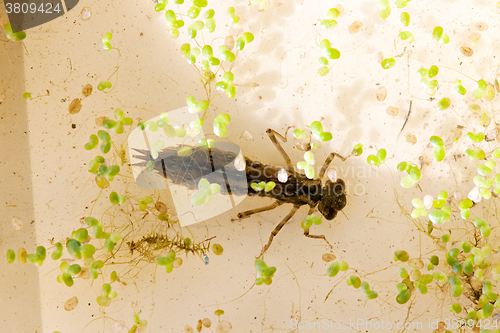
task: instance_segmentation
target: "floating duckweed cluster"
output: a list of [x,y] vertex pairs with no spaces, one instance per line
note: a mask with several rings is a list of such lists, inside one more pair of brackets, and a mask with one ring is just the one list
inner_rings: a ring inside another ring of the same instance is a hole
[[315,158],[314,154],[321,146],[321,142],[326,142],[332,140],[333,136],[330,132],[324,132],[322,123],[319,121],[313,121],[310,126],[310,129],[295,129],[293,133],[296,147],[300,150],[305,151],[304,156],[304,160],[297,163],[297,168],[300,170],[304,170],[305,176],[312,180],[316,175],[314,167],[315,163]]
[[198,185],[199,192],[195,193],[191,198],[191,203],[196,206],[199,206],[211,201],[211,195],[213,194],[215,195],[219,193],[221,189],[220,185],[216,183],[211,184],[207,179],[201,178]]
[[381,62],[381,64],[382,68],[387,69],[393,68],[396,63],[396,61],[393,56],[386,58]]
[[391,12],[391,8],[389,0],[378,0],[378,4],[380,11],[379,10],[379,15],[381,19],[385,19],[389,16]]
[[102,41],[103,49],[107,51],[108,51],[112,49],[112,47],[110,43],[111,39],[112,39],[113,35],[112,33],[107,33],[103,36]]
[[387,153],[386,149],[383,148],[377,151],[376,155],[374,155],[372,154],[367,157],[367,160],[368,164],[376,166],[380,166],[381,164],[385,163],[385,158],[386,160]]
[[[395,251],[393,260],[409,264],[408,267],[399,267],[399,275],[402,280],[396,286],[397,293],[396,302],[400,304],[405,304],[414,296],[417,289],[420,294],[426,294],[434,281],[443,292],[449,291],[450,295],[459,300],[450,305],[450,310],[457,314],[465,312],[464,317],[469,326],[473,326],[479,321],[490,317],[495,309],[500,309],[500,301],[496,301],[499,295],[492,290],[492,280],[497,282],[500,278],[500,265],[493,265],[494,261],[489,260],[494,253],[488,239],[491,234],[491,227],[484,219],[476,218],[471,223],[478,233],[474,233],[473,244],[466,241],[462,241],[459,248],[455,247],[446,252],[444,264],[440,265],[439,257],[435,255],[431,256],[426,266],[422,258],[410,259],[408,252],[401,250]],[[488,200],[500,192],[500,174],[491,174],[497,165],[493,159],[500,157],[498,149],[491,153],[491,160],[480,147],[466,149],[471,160],[485,160],[484,164],[477,165],[477,174],[473,180],[476,187],[471,190],[468,198],[460,200],[457,205],[462,219],[469,221],[474,202],[478,202],[482,199]],[[412,202],[414,209],[411,213],[411,217],[420,230],[428,235],[444,249],[451,238],[448,233],[437,236],[432,235],[436,226],[441,226],[452,218],[452,207],[447,203],[450,199],[447,192],[442,190],[435,201],[429,194],[422,199],[414,198]],[[443,161],[445,154],[444,141],[440,137],[432,136],[429,141],[434,145],[434,159],[438,162]],[[409,175],[404,177],[413,176],[413,182],[418,181],[421,177],[421,171],[410,162],[402,162],[396,167],[400,171],[407,171]],[[486,140],[483,132],[476,133],[468,132],[466,137],[474,144],[478,144]],[[459,299],[462,295],[468,298],[475,306],[463,307],[464,302]],[[420,219],[426,219],[427,225],[419,223]],[[406,187],[406,182],[402,181],[401,186]],[[376,155],[372,155],[372,162]]]
[[414,164],[410,161],[407,162],[402,162],[397,165],[397,170],[401,172],[408,172],[406,173],[408,174],[401,178],[400,183],[404,188],[409,188],[414,186],[421,178],[421,172],[419,168]]
[[[17,258],[20,263],[31,263],[37,266],[42,266],[47,257],[47,252],[51,250],[50,259],[61,262],[59,268],[60,274],[54,279],[68,287],[72,287],[82,279],[96,280],[100,277],[109,279],[109,283],[103,283],[100,295],[96,296],[97,305],[108,307],[117,296],[117,291],[112,288],[112,283],[117,282],[123,283],[115,270],[108,275],[106,267],[110,258],[122,258],[125,250],[121,247],[126,244],[130,253],[139,253],[141,255],[132,262],[155,262],[164,267],[168,273],[182,265],[182,258],[175,256],[179,253],[191,253],[204,258],[207,264],[210,251],[210,239],[199,242],[193,241],[189,238],[181,237],[179,232],[174,230],[171,237],[154,232],[138,241],[130,240],[130,235],[137,235],[130,232],[130,226],[116,226],[113,219],[122,214],[128,218],[142,214],[142,218],[137,217],[137,221],[145,220],[148,215],[158,227],[163,224],[169,229],[173,229],[177,221],[168,214],[169,209],[165,204],[149,195],[137,198],[129,193],[120,194],[112,189],[115,177],[124,177],[122,168],[118,164],[124,165],[126,161],[126,154],[122,154],[123,145],[115,145],[116,140],[113,136],[124,134],[128,126],[132,126],[134,122],[122,109],[115,109],[114,119],[104,118],[101,129],[95,134],[91,134],[87,143],[83,145],[84,149],[90,152],[99,147],[101,154],[90,159],[88,172],[93,176],[99,192],[97,199],[107,198],[111,204],[105,216],[112,217],[108,222],[91,216],[82,217],[85,226],[74,230],[65,242],[56,242],[52,248],[47,249],[41,245],[37,247],[34,253],[29,253],[22,247],[17,252]],[[168,114],[163,114],[157,122],[147,121],[139,122],[137,127],[154,131],[162,128],[168,135],[181,137],[201,130],[202,120],[192,123],[189,131],[169,125]],[[147,325],[146,321],[134,317],[134,323],[128,332],[134,332]],[[225,127],[230,121],[229,115],[221,114],[218,121],[221,133],[226,131]],[[155,157],[165,144],[160,141],[152,144],[151,154]],[[6,254],[7,263],[13,264],[16,258],[16,252],[10,248]],[[217,255],[221,255],[224,249],[217,243],[211,250]],[[107,81],[99,83],[98,90],[103,90],[112,87]],[[214,140],[204,140],[204,144],[213,146]],[[127,266],[132,263],[129,259],[121,263]],[[68,255],[74,263],[68,263]],[[109,131],[114,130],[113,135]]]
[[[439,257],[434,255],[429,258],[427,267],[421,259],[411,259],[407,251],[399,250],[395,252],[394,257],[395,261],[407,262],[410,272],[404,267],[399,267],[399,275],[403,280],[397,286],[398,293],[396,300],[400,305],[408,302],[416,288],[422,294],[427,294],[428,286],[434,281],[442,286],[449,284],[449,291],[452,297],[458,298],[463,295],[470,299],[473,303],[477,304],[477,311],[468,307],[465,319],[475,325],[476,321],[490,317],[495,309],[499,308],[498,294],[492,291],[492,282],[486,279],[485,272],[491,264],[486,258],[491,254],[492,247],[487,243],[482,246],[474,246],[465,241],[460,244],[460,248],[455,247],[449,250],[445,256],[446,260],[442,269],[449,270],[448,274],[434,269],[441,267]],[[491,278],[496,282],[500,277],[500,265],[495,265],[491,271]],[[450,310],[458,314],[465,310],[460,304],[456,302],[450,305]],[[477,219],[476,225],[485,225],[483,220]],[[424,268],[429,273],[423,273]]]
[[25,39],[26,37],[26,33],[23,31],[21,31],[14,33],[11,25],[10,24],[6,24],[5,26],[4,24],[4,31],[9,39],[13,41],[21,41]]
[[409,31],[403,31],[399,33],[398,37],[402,40],[406,41],[411,42],[414,40],[414,35]]
[[313,224],[315,225],[319,225],[322,223],[322,219],[319,217],[311,214],[311,215],[306,216],[306,218],[302,221],[301,226],[303,229],[308,230]]
[[[182,263],[182,259],[180,258],[176,258],[176,256],[175,252],[171,250],[172,251],[169,251],[166,257],[157,257],[156,260],[157,264],[161,266],[164,266],[167,273],[171,273],[173,270],[173,268],[179,267]],[[187,245],[190,246],[189,242]]]
[[276,267],[268,267],[264,260],[260,259],[256,259],[254,264],[257,271],[259,275],[256,279],[255,283],[256,285],[260,285],[264,284],[269,285],[272,283],[272,279],[276,271]]
[[444,30],[442,27],[438,26],[437,26],[433,29],[432,34],[433,38],[437,41],[443,44],[448,44],[450,40],[448,35],[444,34]]
[[420,82],[423,87],[427,89],[427,93],[433,97],[436,93],[436,89],[438,86],[438,81],[434,79],[432,80],[428,80],[432,78],[433,78],[438,74],[439,70],[438,66],[432,65],[429,69],[421,67],[418,71],[418,73],[421,78]]
[[[432,239],[444,253],[444,261],[435,255],[425,258],[411,258],[405,250],[399,250],[394,253],[394,260],[407,263],[407,267],[399,266],[399,275],[402,280],[396,287],[397,291],[396,302],[400,304],[407,304],[417,293],[426,294],[431,287],[437,287],[437,291],[448,293],[452,298],[452,303],[449,307],[450,311],[462,317],[466,322],[468,327],[474,327],[483,320],[491,317],[495,309],[500,309],[499,296],[492,287],[500,278],[500,265],[495,264],[495,252],[491,244],[492,227],[486,220],[478,217],[471,219],[471,208],[482,200],[489,200],[500,192],[500,174],[495,174],[496,162],[493,160],[500,157],[496,150],[487,154],[479,147],[467,148],[466,154],[473,160],[479,160],[483,162],[477,166],[477,174],[473,179],[474,187],[465,199],[449,198],[448,193],[442,190],[435,201],[430,194],[423,197],[423,201],[415,197],[412,202],[414,209],[410,216],[415,225]],[[459,245],[446,251],[446,245],[452,239],[450,233],[443,227],[446,222],[451,220],[453,208],[450,202],[460,211],[460,216],[472,231],[454,241],[452,245]],[[438,162],[444,161],[444,140],[433,135],[430,140],[434,147],[434,159]],[[485,141],[485,133],[468,132],[466,136],[472,144],[479,144]],[[481,329],[481,332],[497,332],[498,330]],[[437,229],[441,235],[436,235]]]
[[236,89],[233,83],[234,79],[234,75],[230,72],[227,72],[223,74],[223,75],[220,82],[216,83],[215,88],[218,90],[225,91],[227,96],[231,98],[235,97]]
[[324,76],[329,73],[331,67],[328,66],[329,62],[328,59],[335,60],[340,58],[340,51],[335,48],[333,48],[331,42],[327,39],[323,39],[320,43],[320,47],[323,53],[326,57],[320,57],[319,60],[320,65],[322,65],[318,71],[319,75]]
[[358,156],[362,154],[363,152],[363,144],[359,143],[360,144],[356,144],[353,148],[352,153],[353,156]]
[[131,117],[125,117],[124,112],[120,109],[116,109],[114,114],[115,116],[116,121],[111,119],[107,119],[103,121],[103,127],[107,129],[112,129],[118,134],[122,134],[124,131],[124,126],[128,126],[132,125],[133,121]]
[[444,110],[448,108],[451,104],[451,102],[449,98],[443,98],[438,101],[438,109],[440,110]]
[[9,249],[6,254],[7,262],[10,264],[14,262],[16,257],[16,253],[11,249]]
[[444,159],[445,155],[445,150],[444,141],[439,137],[435,136],[431,136],[430,141],[435,147],[434,149],[433,156],[435,160],[435,161],[440,162]]
[[[346,281],[348,286],[351,286],[356,289],[360,289],[363,293],[367,299],[372,300],[378,298],[378,293],[370,288],[370,284],[366,281],[362,281],[359,277],[355,275],[351,275]],[[349,264],[342,260],[338,260],[340,261],[335,261],[328,267],[326,272],[327,276],[332,277],[337,276],[339,272],[344,272],[349,270]],[[333,288],[326,297],[325,302],[333,290]]]
[[299,161],[297,164],[297,168],[300,170],[304,170],[305,174],[309,179],[313,179],[315,176],[315,168],[314,170],[315,161],[314,154],[312,150],[308,150],[310,151],[305,152],[303,158],[304,156],[304,161]]
[[[160,12],[165,11],[165,16],[171,37],[175,39],[180,37],[182,28],[186,26],[182,16],[187,15],[193,21],[187,28],[187,37],[193,41],[194,45],[188,42],[181,45],[180,52],[187,62],[195,67],[201,78],[207,98],[199,101],[193,96],[187,96],[187,104],[191,113],[203,112],[201,121],[206,120],[211,101],[214,97],[213,93],[217,91],[223,91],[228,98],[234,98],[236,94],[236,88],[234,74],[223,67],[227,64],[233,64],[236,60],[239,52],[243,51],[246,46],[254,41],[254,35],[249,32],[244,32],[237,36],[228,35],[224,39],[224,43],[216,48],[218,55],[215,54],[213,45],[205,43],[203,32],[212,33],[216,30],[216,13],[214,9],[208,8],[207,0],[194,0],[184,15],[180,10],[180,6],[176,6],[177,11],[167,8],[168,1],[159,1],[155,6],[155,11]],[[230,120],[229,114],[221,114],[214,118],[213,130],[218,137],[224,137],[227,132],[226,128]],[[227,13],[236,27],[240,19],[236,14],[234,7],[229,7]],[[192,124],[192,136],[198,135],[201,131],[202,124]],[[185,1],[174,1],[178,5],[182,5]],[[201,35],[203,42],[196,39]],[[197,59],[200,54],[203,58],[201,61]]]
[[335,261],[329,266],[327,270],[327,274],[329,277],[333,277],[337,275],[340,271],[346,271],[349,269],[349,265],[344,261]]
[[263,181],[259,182],[252,182],[251,184],[251,188],[257,192],[262,191],[268,192],[273,190],[276,185],[276,183],[272,181],[267,182]]
[[313,121],[315,122],[312,122],[310,127],[313,135],[318,139],[321,141],[326,142],[332,140],[332,134],[329,132],[325,132],[324,133],[322,124],[318,121]]
[[460,95],[465,95],[467,92],[466,88],[464,86],[463,88],[462,81],[458,79],[454,81],[455,89]]
[[339,13],[337,9],[335,8],[330,8],[327,13],[327,16],[328,18],[321,21],[321,26],[326,29],[330,29],[337,25],[337,20],[339,16]]
[[410,22],[410,14],[407,12],[402,12],[400,16],[400,20],[404,25],[405,26],[409,26]]
[[98,87],[97,87],[99,91],[102,91],[106,89],[110,89],[112,87],[112,83],[109,81],[103,81],[99,83]]
[[[413,212],[409,213],[402,207],[403,211],[419,231],[430,237],[442,254],[442,258],[438,255],[420,256],[414,259],[406,250],[398,250],[394,252],[393,260],[405,264],[398,269],[400,280],[395,285],[394,291],[396,304],[413,304],[411,300],[418,302],[418,294],[443,293],[450,296],[437,296],[440,300],[450,297],[449,310],[465,320],[467,326],[471,328],[480,324],[482,320],[489,318],[500,308],[500,302],[495,286],[500,277],[500,265],[496,264],[496,250],[492,244],[493,226],[487,220],[471,213],[475,204],[496,198],[500,191],[500,174],[495,173],[496,163],[495,159],[500,158],[500,148],[484,150],[484,143],[495,140],[498,133],[493,131],[489,138],[486,130],[476,131],[465,131],[470,146],[465,149],[465,156],[481,162],[476,166],[477,174],[471,180],[474,186],[465,199],[456,194],[450,196],[446,190],[441,190],[435,200],[431,195],[412,199]],[[411,161],[403,161],[396,166],[398,171],[408,173],[400,181],[401,187],[410,188],[417,184],[425,175],[417,165]],[[418,71],[420,82],[429,96],[434,96],[442,84],[435,79],[439,72],[438,66],[433,65],[428,68],[421,67]],[[475,99],[491,101],[496,97],[495,84],[489,83],[484,79],[480,79],[471,95]],[[445,159],[447,150],[451,149],[440,136],[430,136],[435,162],[452,162]],[[456,239],[454,226],[446,229],[446,225],[454,220],[453,211],[460,212],[460,217],[464,220],[466,233]],[[485,112],[481,114],[481,107],[477,104],[470,104],[469,109],[473,112],[482,116],[478,124],[486,129],[490,125],[492,116]],[[381,149],[377,153],[368,156],[367,163],[374,166],[379,166],[385,162],[387,151]],[[434,39],[444,45],[450,42],[442,27],[436,27],[432,34]],[[338,260],[328,268],[327,275],[336,276],[347,265]],[[353,275],[346,280],[348,285],[369,290],[369,285],[362,283],[360,277]],[[390,1],[379,1],[380,16],[385,19],[390,13]],[[451,98],[443,97],[438,100],[437,109],[443,111],[451,107]],[[454,89],[461,96],[467,96],[468,92],[460,79],[454,81]],[[385,69],[393,68],[396,64],[395,57],[390,56],[383,59],[381,66]],[[356,144],[351,154],[357,157],[363,153],[363,144]],[[406,12],[401,14],[401,20],[405,26],[409,26],[410,16]],[[413,36],[403,31],[398,37],[409,41],[413,40]],[[500,332],[499,330],[481,329],[481,332]],[[453,138],[453,143],[457,143],[460,135]]]
[[487,84],[485,80],[481,79],[477,81],[478,86],[473,92],[473,97],[476,99],[480,99],[484,97],[486,101],[491,101],[495,96],[495,91],[494,87],[490,84]]
[[[410,304],[421,295],[432,292],[441,300],[448,302],[450,311],[474,326],[483,319],[491,318],[500,308],[500,301],[496,286],[500,277],[500,265],[497,258],[498,248],[494,243],[495,224],[474,211],[474,206],[492,204],[500,192],[500,173],[496,172],[496,159],[500,158],[500,148],[492,149],[484,143],[495,140],[498,133],[489,138],[486,130],[495,115],[482,112],[479,125],[485,128],[479,131],[471,127],[466,132],[468,146],[464,154],[472,161],[478,161],[467,198],[445,189],[438,191],[436,199],[428,193],[411,200],[412,209],[411,213],[401,205],[403,211],[416,228],[435,244],[439,254],[427,253],[414,256],[402,249],[395,251],[392,258],[397,264],[398,278],[391,291],[396,304]],[[121,280],[116,270],[108,274],[106,267],[109,259],[119,257],[120,249],[126,247],[131,254],[138,253],[140,260],[158,264],[169,273],[183,264],[180,253],[193,254],[203,258],[207,265],[209,251],[220,256],[224,251],[220,244],[209,245],[211,238],[198,242],[177,233],[158,232],[157,228],[135,242],[128,237],[129,227],[116,227],[113,220],[119,216],[126,216],[135,223],[146,217],[156,225],[161,225],[173,232],[179,224],[169,213],[169,209],[155,194],[138,196],[111,188],[116,177],[122,177],[126,156],[114,144],[113,135],[123,134],[134,122],[122,109],[115,109],[114,119],[104,119],[101,130],[91,135],[84,148],[91,152],[99,146],[100,154],[90,159],[88,172],[93,176],[100,195],[110,207],[108,214],[99,219],[88,215],[83,219],[85,226],[74,230],[68,238],[48,248],[40,245],[30,254],[23,248],[6,250],[6,259],[9,264],[26,263],[42,266],[49,251],[51,260],[61,261],[57,281],[71,288],[80,279],[96,280],[101,276],[103,284],[96,300],[101,307],[108,307],[118,295],[112,284]],[[213,109],[212,102],[216,93],[235,99],[238,84],[232,69],[242,52],[256,39],[251,32],[240,32],[206,43],[205,38],[216,30],[219,17],[206,0],[193,0],[189,5],[182,0],[173,0],[170,8],[167,0],[158,0],[153,10],[164,15],[170,36],[175,39],[184,35],[189,41],[180,46],[180,54],[199,74],[206,95],[200,96],[187,95],[186,102],[190,113],[201,115],[199,119],[180,126],[174,126],[165,112],[157,121],[141,121],[136,125],[143,130],[154,132],[161,130],[169,137],[197,137]],[[297,147],[304,152],[303,161],[297,162],[297,168],[304,171],[308,178],[314,178],[315,152],[322,142],[332,141],[332,133],[323,131],[322,123],[314,120],[309,129],[296,129],[293,133]],[[453,86],[458,95],[488,102],[493,101],[499,88],[497,79],[492,85],[486,78],[479,78],[473,92],[467,90],[459,78],[454,81]],[[436,78],[440,71],[437,65],[418,69],[419,81],[432,101],[438,90],[446,86],[446,81]],[[395,168],[403,174],[399,184],[407,190],[418,184],[426,170],[412,161],[401,161]],[[326,76],[332,69],[331,61],[340,59],[341,52],[332,46],[332,42],[326,38],[320,40],[319,75]],[[199,192],[190,199],[195,206],[210,201],[210,195],[219,193],[221,187],[202,178],[198,185]],[[436,134],[429,138],[435,162],[451,163],[446,155],[453,147]],[[253,263],[257,271],[256,285],[271,285],[277,267],[270,267],[260,258]],[[347,285],[361,290],[368,299],[376,299],[378,295],[355,269],[356,274],[346,277]],[[405,8],[411,0],[378,0],[379,16],[383,20],[389,17],[394,6],[399,9]],[[330,8],[319,24],[328,32],[335,31],[341,13],[338,8]],[[213,130],[218,137],[225,137],[231,120],[229,113],[214,115]],[[450,40],[442,26],[436,26],[422,37],[444,45],[449,44]],[[388,162],[386,149],[378,149],[376,153],[367,156],[367,164],[375,168]],[[352,269],[343,259],[333,262],[326,270],[327,276],[333,277]],[[6,25],[3,30],[11,41],[20,41],[26,38],[25,32],[13,33],[11,25]],[[450,97],[441,97],[437,99],[437,109],[444,112],[453,110]],[[383,58],[380,65],[384,69],[394,69],[401,54]],[[230,26],[237,27],[242,23],[234,7],[229,7],[225,13],[231,21]],[[277,185],[273,182],[251,183],[252,190],[269,192]],[[309,214],[300,225],[307,230],[313,225],[321,224],[321,218]],[[146,326],[148,322],[135,315],[129,333],[133,333]],[[412,43],[416,36],[408,29],[393,35],[401,40]],[[154,160],[165,145],[162,140],[151,143],[151,154]],[[102,38],[102,48],[107,51],[114,49],[110,42],[114,34],[106,33]],[[464,234],[458,236],[454,227],[447,228],[448,224],[462,218]],[[251,0],[250,4],[262,11],[269,7],[269,0]],[[199,320],[196,328],[198,332],[213,325],[206,317]],[[219,320],[215,331],[226,332],[232,328],[228,322]],[[106,93],[113,87],[110,81],[101,81],[96,89]],[[410,26],[410,14],[402,11],[399,18],[404,27]],[[197,141],[201,147],[214,147],[215,140],[201,138]],[[359,143],[354,146],[351,155],[360,156],[363,152],[363,144]],[[464,56],[470,57],[474,54],[470,47],[463,46],[459,49]],[[184,147],[177,152],[181,156],[191,156],[192,148]],[[471,103],[468,109],[479,116],[482,107]],[[152,171],[155,162],[148,161],[145,168]],[[470,38],[474,44],[479,41],[480,35],[476,34]],[[185,333],[195,332],[190,326],[185,326]],[[25,92],[22,98],[31,99],[31,93]],[[220,317],[225,312],[219,309],[214,314]],[[193,21],[188,24],[183,20],[187,17]],[[127,266],[138,262],[127,261]],[[492,332],[482,328],[481,333]],[[451,141],[458,143],[458,136]],[[65,260],[69,255],[71,264]]]
[[139,316],[138,315],[134,315],[133,318],[134,325],[132,327],[129,331],[128,333],[134,333],[136,332],[138,328],[145,327],[147,326],[148,322],[145,320],[141,320]]
[[227,114],[226,113],[222,113],[217,116],[214,121],[214,132],[218,137],[222,137],[226,136],[227,132],[227,126],[230,122],[231,121],[231,117]]

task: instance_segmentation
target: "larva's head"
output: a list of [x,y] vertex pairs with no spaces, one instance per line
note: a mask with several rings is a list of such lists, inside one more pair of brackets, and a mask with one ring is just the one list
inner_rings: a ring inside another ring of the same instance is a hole
[[343,209],[346,205],[345,182],[341,179],[337,179],[336,183],[328,180],[323,188],[323,193],[322,199],[318,205],[318,209],[327,220],[331,220],[335,218],[338,212]]

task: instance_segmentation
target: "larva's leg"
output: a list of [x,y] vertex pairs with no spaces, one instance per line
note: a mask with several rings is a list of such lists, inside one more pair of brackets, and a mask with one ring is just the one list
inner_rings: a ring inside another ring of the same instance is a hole
[[324,235],[310,235],[309,233],[309,229],[305,229],[304,231],[304,235],[307,237],[317,239],[322,239],[329,245],[332,250],[333,248],[333,247],[328,241]]
[[[309,233],[309,229],[305,229],[304,232],[304,234],[306,237],[318,239],[322,239],[333,249],[332,245],[327,241],[324,235],[310,235]],[[308,212],[308,215],[311,215],[314,211],[316,207],[314,206],[310,208]],[[332,158],[333,160],[333,157]]]
[[342,160],[343,161],[345,161],[347,159],[336,153],[330,153],[326,160],[325,161],[320,171],[318,180],[319,179],[321,180],[325,174],[327,169],[335,156],[336,156]]
[[286,217],[277,225],[273,231],[272,231],[267,244],[263,247],[260,254],[257,258],[261,258],[270,246],[274,237],[277,235],[282,228],[292,217],[295,213],[300,207],[301,206],[294,205],[292,209]]
[[237,219],[242,219],[250,216],[254,214],[262,212],[271,210],[283,204],[285,202],[278,200],[276,200],[273,204],[266,206],[261,207],[242,212],[237,215]]
[[279,142],[278,143],[277,137],[279,137],[282,141],[286,143],[287,142],[286,135],[288,131],[291,127],[288,127],[285,133],[285,136],[283,136],[274,130],[270,128],[266,130],[266,132],[273,143],[281,155],[284,159],[287,166],[288,171],[294,172],[294,169],[290,158],[287,154]]

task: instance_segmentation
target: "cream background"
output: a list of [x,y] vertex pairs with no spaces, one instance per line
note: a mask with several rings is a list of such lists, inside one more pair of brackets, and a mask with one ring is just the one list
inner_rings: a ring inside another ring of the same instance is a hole
[[[259,87],[239,87],[234,101],[220,95],[213,103],[217,113],[226,112],[233,116],[227,139],[239,144],[243,153],[267,163],[283,163],[264,131],[269,127],[283,132],[288,125],[302,128],[323,116],[323,126],[335,136],[316,156],[321,163],[331,150],[347,156],[356,142],[365,143],[365,153],[344,163],[335,159],[334,164],[344,174],[338,174],[350,184],[348,204],[341,216],[314,229],[324,234],[335,247],[334,255],[365,273],[392,264],[392,251],[402,248],[418,256],[419,237],[394,202],[394,188],[398,189],[408,210],[412,198],[456,189],[447,165],[433,163],[423,168],[422,190],[402,191],[394,165],[403,160],[433,159],[427,138],[434,134],[446,137],[457,124],[466,125],[474,116],[466,110],[468,105],[453,90],[453,81],[459,77],[470,92],[476,84],[452,69],[476,79],[483,77],[493,82],[498,51],[498,11],[492,1],[412,1],[406,9],[412,15],[409,29],[417,37],[412,45],[395,39],[402,26],[397,8],[386,21],[378,19],[376,1],[272,1],[268,12],[261,13],[243,1],[231,1],[241,19],[240,28],[253,32],[256,38],[237,59],[233,72],[239,84],[257,82]],[[204,96],[197,75],[177,50],[187,38],[169,39],[163,14],[156,13],[149,1],[81,1],[77,8],[61,18],[28,31],[24,49],[20,43],[0,43],[0,83],[6,99],[0,106],[0,217],[0,253],[23,246],[31,253],[39,243],[49,247],[49,239],[62,240],[81,225],[79,219],[89,214],[90,201],[99,193],[90,183],[86,164],[94,155],[82,149],[90,134],[96,132],[95,117],[109,115],[118,107],[138,121],[184,106],[186,95]],[[138,279],[128,281],[128,287],[117,287],[118,299],[105,311],[108,316],[131,325],[132,315],[142,310],[141,317],[149,322],[146,332],[181,332],[186,324],[195,327],[197,320],[208,316],[215,323],[214,309],[223,308],[234,332],[289,332],[290,317],[313,322],[324,318],[340,321],[360,318],[395,322],[406,318],[406,308],[394,307],[395,285],[385,283],[396,278],[396,267],[367,278],[380,299],[366,303],[362,293],[347,286],[342,279],[325,277],[326,264],[320,258],[327,248],[320,242],[303,237],[300,222],[307,212],[303,207],[278,235],[264,259],[279,269],[270,287],[251,287],[255,278],[253,261],[279,219],[287,214],[288,206],[241,221],[230,221],[240,211],[270,203],[258,198],[244,201],[238,207],[203,224],[194,225],[189,229],[200,238],[215,235],[226,251],[220,258],[211,254],[208,267],[193,257],[169,275],[151,265],[143,269]],[[57,265],[49,259],[40,269],[20,264],[7,265],[3,258],[0,262],[0,314],[2,332],[103,332],[104,320],[91,321],[100,315],[95,299],[103,282],[99,280],[90,287],[87,281],[78,280],[72,289],[56,283]],[[419,85],[416,70],[435,64],[440,67],[438,97],[451,96],[453,107],[440,113]],[[327,77],[317,77],[320,33],[343,53]],[[430,294],[415,309],[423,323],[452,315]],[[458,47],[466,45],[477,21],[489,23],[471,58],[463,57]],[[328,9],[340,2],[346,11],[332,31],[323,31],[318,24]],[[376,152],[369,145],[388,150],[388,167],[371,169],[366,163],[366,155]],[[83,101],[82,112],[71,116],[66,109],[73,98],[81,96],[81,88],[90,82],[95,92]],[[217,14],[217,31],[223,36],[229,32],[225,3],[210,1]],[[396,68],[382,70],[376,56],[380,50],[385,56],[401,54],[405,49],[412,55],[399,58]],[[117,88],[107,94],[97,91],[97,83],[108,78],[119,65]],[[452,41],[444,47],[429,37],[435,25],[442,25]],[[121,51],[104,52],[100,43],[104,32],[113,32],[112,45]],[[63,310],[63,303],[75,294],[79,299],[79,306],[71,312]],[[362,32],[350,36],[348,26],[356,20],[364,23]],[[375,89],[385,85],[389,94],[384,102],[376,101]],[[289,143],[285,148],[296,163],[303,155]],[[24,221],[24,229],[15,232],[10,221],[16,215]],[[44,95],[48,89],[51,94],[27,102],[20,96],[27,90],[34,96]],[[89,5],[93,16],[86,22],[79,17],[82,8]],[[403,132],[398,136],[405,119],[410,99],[413,103],[411,116]],[[405,133],[413,133],[419,139],[416,145],[406,143]],[[399,116],[391,117],[385,111],[388,105],[399,108]],[[467,175],[455,174],[465,194],[472,186],[461,183]],[[250,142],[240,136],[245,129],[254,136]],[[333,294],[324,302],[327,292],[339,282]],[[495,105],[483,104],[491,112]],[[7,22],[2,10],[2,26]]]

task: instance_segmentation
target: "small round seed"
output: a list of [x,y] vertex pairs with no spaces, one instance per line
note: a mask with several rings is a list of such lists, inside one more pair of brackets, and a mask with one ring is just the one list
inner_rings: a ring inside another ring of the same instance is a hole
[[391,116],[397,116],[399,112],[398,108],[390,106],[388,106],[386,110],[387,114]]
[[363,27],[363,23],[358,21],[355,21],[350,25],[348,29],[350,34],[355,34],[359,32]]
[[387,89],[384,87],[378,87],[376,91],[376,97],[378,101],[384,101],[386,99],[387,95]]
[[417,140],[416,136],[410,133],[407,133],[406,136],[406,141],[411,144],[413,145],[417,143]]
[[64,309],[67,311],[72,311],[78,304],[78,298],[75,296],[73,296],[73,297],[67,300],[64,304]]
[[92,92],[93,88],[91,84],[87,84],[83,87],[82,91],[82,95],[83,93],[84,97],[88,97]]
[[336,256],[334,254],[328,253],[326,253],[322,255],[322,260],[326,262],[330,262],[336,259]]
[[468,57],[472,56],[473,52],[473,51],[470,47],[466,46],[462,46],[460,49],[461,53],[466,56]]
[[481,36],[478,32],[473,32],[469,37],[470,41],[475,44],[480,40]]
[[478,22],[474,24],[474,27],[479,31],[484,31],[488,29],[488,24],[484,22]]
[[82,106],[80,98],[75,98],[70,104],[68,108],[68,110],[70,114],[75,114],[79,113],[82,107]]

